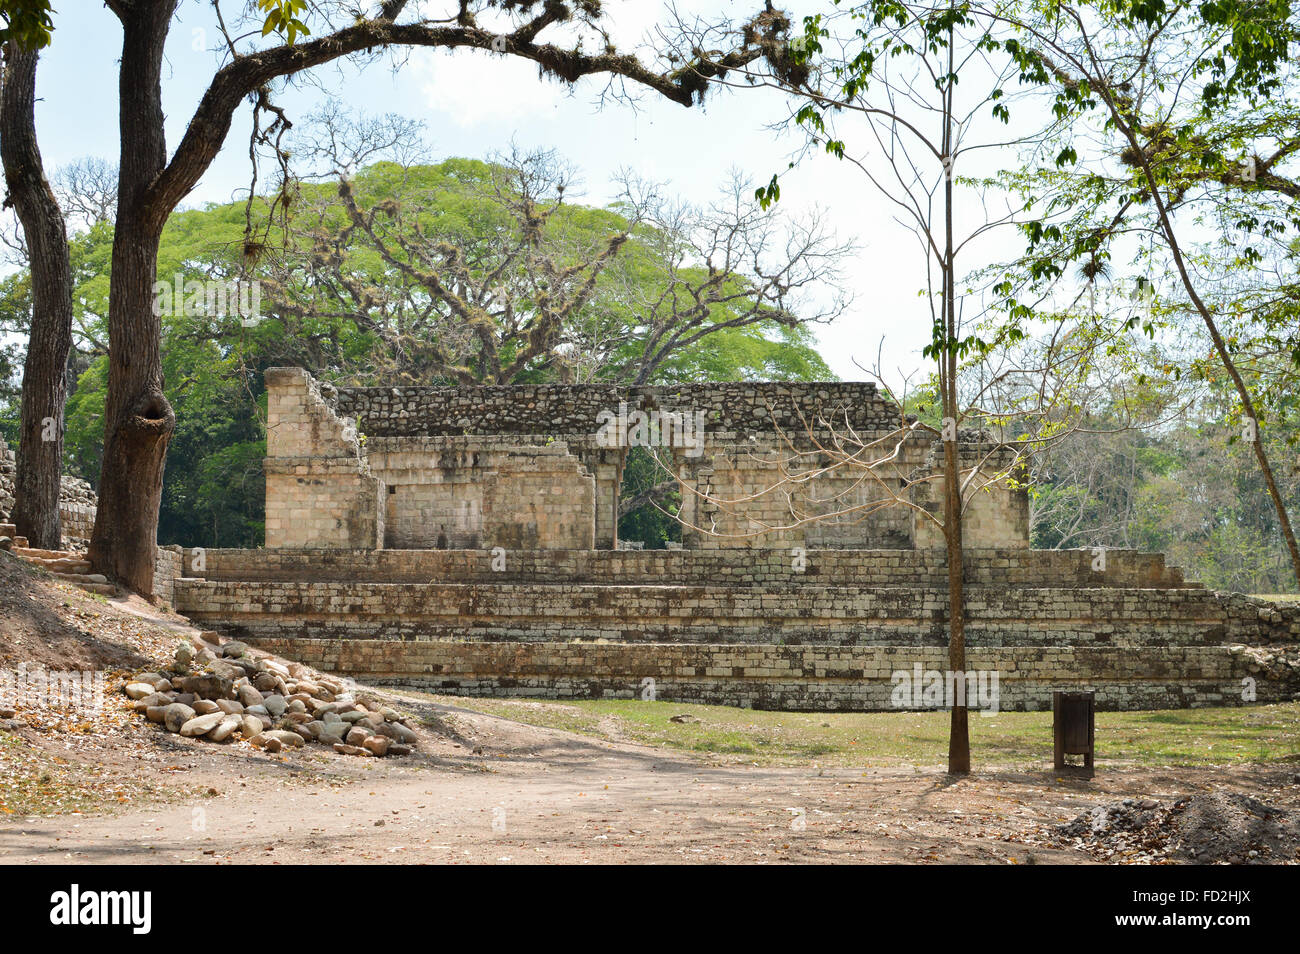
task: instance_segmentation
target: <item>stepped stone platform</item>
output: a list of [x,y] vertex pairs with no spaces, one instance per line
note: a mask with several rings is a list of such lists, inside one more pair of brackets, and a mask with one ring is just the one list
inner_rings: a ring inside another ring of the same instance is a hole
[[[177,608],[204,626],[319,667],[366,679],[464,695],[643,698],[651,685],[657,699],[798,710],[894,708],[895,674],[946,669],[946,598],[941,551],[809,550],[798,573],[787,550],[717,549],[705,551],[520,551],[495,564],[493,551],[209,550],[176,586]],[[1094,571],[1092,551],[993,550],[968,552],[968,669],[998,672],[1001,709],[1047,709],[1053,688],[1092,687],[1104,709],[1171,708],[1287,699],[1300,689],[1300,673],[1260,666],[1258,647],[1300,639],[1300,607],[1214,593],[1185,580],[1158,555],[1109,550],[1104,571]],[[1255,679],[1255,700],[1242,699],[1245,679]]]
[[[193,556],[186,557],[185,574],[210,580],[241,581],[511,583],[703,584],[750,585],[796,581],[851,586],[946,586],[946,558],[941,550],[818,550],[798,572],[788,549],[728,550],[526,550],[510,552],[501,566],[494,566],[490,550],[275,549],[259,550],[205,549],[202,570],[195,570]],[[965,577],[968,584],[1047,587],[1201,588],[1201,584],[1184,580],[1181,569],[1166,566],[1163,555],[1126,550],[1107,550],[1105,570],[1093,570],[1095,555],[1092,550],[1028,550],[1016,548],[968,550]]]
[[[947,561],[935,520],[942,444],[867,383],[754,383],[634,388],[600,385],[332,388],[299,369],[268,369],[267,549],[191,551],[174,586],[174,606],[202,625],[316,667],[374,681],[466,695],[652,698],[799,710],[929,708],[925,696],[899,701],[899,684],[947,669]],[[963,483],[972,488],[963,515],[969,673],[998,680],[998,708],[1046,709],[1054,688],[1092,688],[1103,709],[1186,707],[1288,699],[1300,692],[1300,607],[1208,592],[1154,553],[1030,550],[1023,450],[976,431],[958,435]],[[631,447],[650,447],[680,487],[683,550],[620,550],[617,527],[624,469]]]

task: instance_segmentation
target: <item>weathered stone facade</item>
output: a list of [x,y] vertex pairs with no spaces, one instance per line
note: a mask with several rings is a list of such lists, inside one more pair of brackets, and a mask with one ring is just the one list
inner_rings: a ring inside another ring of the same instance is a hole
[[[683,545],[689,549],[746,547],[907,548],[942,545],[932,523],[893,497],[933,509],[939,459],[931,434],[910,428],[872,384],[737,384],[627,388],[599,385],[332,389],[297,369],[268,370],[267,547],[615,549],[617,514],[626,454],[631,443],[652,444],[682,484]],[[971,462],[988,459],[989,484],[972,497],[966,533],[970,547],[1028,546],[1027,495],[994,477],[1007,466],[1007,457],[971,440],[965,453]],[[888,458],[871,479],[841,458],[875,442],[872,458]]]
[[316,382],[304,373],[274,369],[267,373],[268,396],[267,473],[265,522],[267,547],[377,547],[383,545],[383,483],[372,474],[362,454],[354,425],[334,414]]
[[[825,465],[819,450],[849,432],[862,445],[889,438],[892,466],[877,473],[918,508],[936,508],[937,445],[899,423],[898,412],[869,385],[716,385],[682,388],[589,387],[329,389],[297,369],[270,372],[267,550],[206,550],[200,567],[191,556],[176,587],[177,608],[211,627],[314,665],[369,679],[470,695],[641,697],[792,709],[888,709],[899,705],[893,691],[899,674],[946,667],[947,613],[946,555],[930,522],[910,506],[875,507],[852,474],[830,473],[791,485],[790,474]],[[1300,607],[1205,591],[1153,553],[1030,550],[1024,491],[994,478],[967,509],[966,595],[969,668],[998,673],[1001,708],[1045,708],[1055,688],[1092,687],[1102,709],[1174,707],[1281,700],[1300,692]],[[659,444],[683,486],[684,550],[620,551],[614,528],[625,447],[608,445],[596,427],[602,416],[624,434],[639,409],[671,432]],[[1010,458],[964,433],[962,453],[1006,475]],[[817,508],[845,510],[845,501],[863,509],[815,521]]]

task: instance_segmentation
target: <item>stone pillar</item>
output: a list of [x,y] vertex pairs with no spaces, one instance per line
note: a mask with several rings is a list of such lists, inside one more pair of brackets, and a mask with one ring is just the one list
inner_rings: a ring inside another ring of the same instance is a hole
[[267,548],[322,548],[377,549],[384,547],[384,484],[371,473],[353,424],[340,418],[325,399],[317,382],[301,368],[271,368],[265,374],[268,396],[267,444],[266,541]]

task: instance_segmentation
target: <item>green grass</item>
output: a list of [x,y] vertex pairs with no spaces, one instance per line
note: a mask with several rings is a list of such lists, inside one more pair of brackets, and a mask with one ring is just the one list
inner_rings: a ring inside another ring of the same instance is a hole
[[[946,763],[948,712],[794,713],[628,700],[526,701],[441,697],[441,701],[529,724],[664,747],[701,755],[772,765],[813,764],[850,766],[939,765]],[[1153,765],[1192,765],[1300,761],[1300,702],[1264,706],[1097,714],[1096,732],[1098,759]],[[973,758],[984,764],[1027,765],[1051,761],[1051,712],[1004,712],[994,716],[970,715]],[[699,721],[671,722],[679,714]]]

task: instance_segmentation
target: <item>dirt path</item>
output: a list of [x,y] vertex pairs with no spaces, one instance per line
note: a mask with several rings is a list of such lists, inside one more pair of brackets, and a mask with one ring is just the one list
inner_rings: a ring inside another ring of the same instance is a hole
[[[380,861],[452,863],[606,862],[750,862],[1079,863],[1095,860],[1086,853],[1024,844],[1028,832],[1072,818],[1091,805],[1127,796],[1165,799],[1231,781],[1222,771],[1111,769],[1095,782],[1058,782],[1044,774],[994,772],[951,783],[938,770],[888,769],[868,772],[704,764],[674,753],[527,726],[453,707],[428,706],[444,728],[421,742],[422,756],[403,760],[366,760],[330,755],[284,759],[176,740],[171,751],[120,768],[144,775],[163,773],[196,794],[180,801],[111,815],[13,819],[0,826],[0,859],[7,863],[362,863]],[[1251,788],[1251,771],[1236,771],[1231,778]]]

